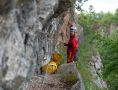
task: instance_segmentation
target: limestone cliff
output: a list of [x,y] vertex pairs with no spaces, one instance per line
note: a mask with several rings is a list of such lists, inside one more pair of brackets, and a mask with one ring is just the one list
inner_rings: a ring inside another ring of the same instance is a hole
[[100,56],[98,52],[95,53],[97,54],[92,55],[92,57],[89,63],[89,67],[90,67],[93,79],[93,81],[99,89],[104,88],[108,87],[107,86],[106,82],[102,80],[104,79],[101,77],[102,73],[101,74],[103,66],[103,65],[101,61]]
[[[68,14],[64,12],[67,11],[69,7],[73,6],[73,0],[0,0],[0,86],[4,89],[12,90],[16,90],[25,86],[33,76],[41,74],[40,73],[40,67],[41,67],[46,64],[50,61],[50,59],[58,46],[59,42],[60,30],[61,27],[58,25],[62,26],[65,20],[65,18],[64,17]],[[77,30],[83,31],[82,27],[78,26],[80,29]]]

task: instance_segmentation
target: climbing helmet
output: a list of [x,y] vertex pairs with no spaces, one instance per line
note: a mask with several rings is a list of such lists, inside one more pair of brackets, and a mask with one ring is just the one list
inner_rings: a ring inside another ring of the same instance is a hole
[[70,31],[77,32],[77,28],[76,27],[72,27],[71,26]]

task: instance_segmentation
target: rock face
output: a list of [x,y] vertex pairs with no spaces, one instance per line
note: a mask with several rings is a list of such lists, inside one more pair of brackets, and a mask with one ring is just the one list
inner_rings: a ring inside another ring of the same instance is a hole
[[69,7],[73,6],[73,0],[1,0],[0,3],[0,87],[4,89],[11,90],[16,90],[21,89],[26,86],[26,85],[31,79],[34,75],[39,75],[40,73],[40,69],[43,65],[47,64],[58,46],[60,30],[60,28],[62,27],[58,26],[63,24],[65,20],[64,17],[68,14],[63,12],[67,11]]
[[104,88],[105,87],[106,89],[107,85],[106,82],[103,81],[102,77],[99,76],[103,74],[101,74],[101,70],[103,66],[103,65],[101,61],[99,53],[98,54],[98,51],[96,55],[92,55],[92,59],[89,63],[92,74],[94,79],[94,83],[99,87],[97,88]]
[[114,31],[118,30],[118,25],[117,27],[115,23],[111,23],[109,31],[110,34],[113,30]]
[[[81,25],[77,24],[75,18],[74,20],[75,15],[76,14],[72,15],[67,14],[64,18],[65,21],[64,22],[61,28],[60,33],[59,41],[62,41],[58,43],[60,44],[60,47],[64,41],[65,42],[68,43],[70,36],[70,27],[75,26],[77,29],[76,37],[77,36],[79,41],[79,45],[80,44],[84,43],[83,36],[83,27]],[[70,20],[70,17],[74,17],[72,18]]]

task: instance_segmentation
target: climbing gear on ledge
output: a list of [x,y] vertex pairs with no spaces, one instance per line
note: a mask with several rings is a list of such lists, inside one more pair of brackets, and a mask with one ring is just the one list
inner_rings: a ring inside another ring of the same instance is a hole
[[[45,72],[46,72],[44,78],[41,90],[43,89],[43,86],[45,82],[45,77],[47,76],[47,72],[48,73],[52,74],[53,73],[57,70],[57,66],[59,65],[61,61],[62,55],[61,55],[58,53],[54,53],[53,56],[53,58],[50,58],[53,60],[51,61],[47,64],[42,67],[42,71]],[[51,67],[52,67],[52,68],[51,69]]]
[[62,55],[58,53],[54,53],[53,56],[53,58],[59,61],[59,65],[60,64],[62,57]]
[[57,66],[55,62],[54,61],[50,61],[48,66],[48,64],[47,64],[42,67],[42,71],[45,72],[46,72],[46,67],[47,69],[48,67],[47,72],[51,74],[54,73],[55,70],[57,70]]
[[48,63],[50,64],[47,64],[42,67],[42,71],[45,72],[46,72],[46,69],[48,73],[51,74],[55,73],[56,69],[57,71],[58,65],[59,65],[61,61],[62,55],[61,55],[58,53],[54,53],[53,56],[54,57],[50,59],[53,59]]

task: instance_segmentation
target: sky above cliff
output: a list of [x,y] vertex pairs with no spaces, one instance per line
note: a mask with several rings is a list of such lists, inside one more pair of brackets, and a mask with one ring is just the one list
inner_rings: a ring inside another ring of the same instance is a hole
[[[82,9],[89,11],[88,10],[90,5],[92,5],[94,8],[95,12],[99,13],[100,11],[104,11],[102,12],[107,13],[109,10],[111,13],[115,13],[115,11],[118,7],[118,0],[89,0],[83,4]],[[79,11],[78,13],[80,13]]]

